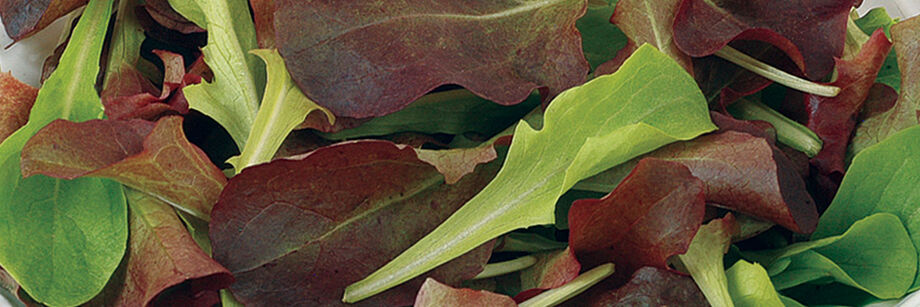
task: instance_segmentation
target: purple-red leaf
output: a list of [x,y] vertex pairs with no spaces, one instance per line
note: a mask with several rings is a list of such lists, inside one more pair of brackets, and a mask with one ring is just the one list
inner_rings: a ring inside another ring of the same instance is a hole
[[809,78],[819,79],[831,72],[834,66],[834,57],[843,56],[847,19],[855,0],[733,0],[719,1],[697,0],[683,0],[673,26],[677,46],[690,56],[697,57],[712,55],[733,40],[758,40],[772,44],[785,52]]
[[507,296],[482,290],[462,289],[457,289],[441,283],[431,278],[427,278],[418,293],[414,305],[416,307],[466,306],[480,306],[511,307],[517,306],[514,300]]
[[203,219],[208,219],[210,212],[226,182],[226,176],[209,161],[204,152],[187,141],[182,128],[182,118],[175,116],[161,118],[156,124],[140,120],[94,120],[78,123],[58,119],[42,129],[26,143],[22,153],[22,172],[25,177],[40,174],[58,178],[71,179],[84,176],[111,178],[125,185],[155,196]]
[[[278,160],[246,169],[229,182],[213,212],[210,232],[215,258],[232,271],[238,281],[231,287],[235,296],[246,305],[339,305],[346,286],[363,278],[391,260],[437,226],[489,182],[498,171],[499,161],[481,165],[453,185],[445,185],[443,176],[434,167],[419,159],[413,148],[382,141],[359,141],[342,143],[321,148],[294,160]],[[455,285],[480,273],[491,252],[491,243],[438,268],[427,276]],[[424,277],[420,277],[362,302],[371,305],[410,305]]]
[[153,305],[164,306],[168,302],[183,302],[193,304],[197,306],[212,305],[217,302],[206,303],[214,297],[204,294],[228,287],[234,281],[229,271],[212,259],[200,249],[176,214],[175,210],[167,204],[150,196],[134,190],[126,191],[129,204],[129,228],[128,251],[119,270],[100,295],[87,304],[94,306],[148,306]]
[[55,20],[80,7],[86,4],[89,0],[5,0],[0,2],[0,17],[9,37],[16,41],[18,41],[29,36],[51,24]]
[[166,28],[174,30],[184,34],[205,32],[205,30],[187,19],[173,9],[167,0],[146,0],[144,7],[151,17],[158,23]]
[[633,272],[644,266],[667,268],[668,257],[685,252],[703,220],[705,206],[703,182],[693,176],[688,168],[680,163],[654,159],[642,159],[628,177],[603,199],[579,200],[572,204],[569,214],[569,243],[582,265],[590,267],[601,263],[612,262],[616,264],[616,279],[626,281]]
[[553,289],[562,286],[577,277],[581,269],[581,265],[576,258],[574,253],[570,247],[560,251],[544,253],[537,255],[537,262],[532,266],[520,272],[521,288],[523,290],[514,297],[514,301],[520,303],[541,293],[549,289]]
[[[265,49],[276,48],[275,42],[274,19],[274,0],[249,0],[250,5],[254,19],[254,23],[259,47]],[[328,120],[324,121],[328,123]]]
[[[622,0],[617,3],[614,13],[611,18],[611,22],[617,25],[630,40],[629,46],[639,46],[646,43],[651,44],[676,61],[690,73],[693,73],[692,63],[689,57],[674,45],[672,25],[681,0]],[[633,48],[625,48],[619,52],[628,52],[632,54]],[[621,58],[619,53],[617,58]]]
[[808,115],[807,127],[816,133],[823,140],[823,146],[820,152],[810,161],[822,175],[841,179],[846,167],[844,161],[847,148],[856,125],[856,118],[868,96],[880,69],[892,46],[881,29],[875,32],[856,57],[851,60],[837,60],[837,80],[830,84],[841,88],[841,92],[835,97],[824,97],[808,94],[804,95],[804,105]]
[[[700,137],[691,141],[671,144],[644,156],[678,162],[689,168],[693,175],[706,183],[706,201],[732,210],[771,221],[798,233],[810,233],[816,228],[818,216],[814,201],[807,192],[804,181],[793,164],[782,151],[776,148],[766,139],[735,131],[727,131]],[[634,162],[625,164],[587,180],[595,182],[617,183],[622,177],[622,168],[631,166]]]
[[595,299],[596,306],[704,306],[710,306],[694,281],[689,277],[677,274],[664,269],[653,267],[643,267],[635,272],[629,282],[616,290],[602,294]]
[[0,73],[0,143],[10,135],[24,125],[28,120],[31,108],[34,103],[38,93],[38,89],[21,82],[9,73]]
[[118,120],[139,118],[140,119],[155,120],[163,115],[174,114],[185,114],[189,112],[189,105],[181,89],[187,85],[200,83],[202,78],[200,75],[187,73],[182,55],[164,51],[154,51],[163,61],[165,71],[162,89],[158,89],[139,71],[134,67],[129,65],[122,66],[120,71],[113,72],[112,82],[101,92],[102,103],[105,107],[105,113],[109,118]]
[[551,96],[583,82],[590,68],[583,55],[580,37],[574,23],[586,11],[586,0],[521,1],[511,0],[477,1],[421,0],[397,1],[275,0],[275,27],[287,29],[310,29],[302,31],[276,31],[276,42],[294,81],[306,95],[338,116],[361,118],[380,116],[397,111],[436,87],[447,84],[458,84],[489,100],[505,105],[520,103],[536,88],[547,87]]

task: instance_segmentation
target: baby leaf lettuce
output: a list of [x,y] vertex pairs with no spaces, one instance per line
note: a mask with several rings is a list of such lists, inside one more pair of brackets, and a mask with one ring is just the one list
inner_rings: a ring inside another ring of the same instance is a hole
[[610,21],[618,26],[630,40],[632,44],[639,45],[647,43],[654,46],[675,60],[689,72],[693,71],[690,57],[677,48],[673,40],[673,21],[681,2],[680,0],[622,0],[617,3],[615,11]]
[[27,123],[30,110],[34,103],[39,90],[20,81],[8,73],[0,73],[0,143],[13,133]]
[[94,87],[109,18],[97,18],[110,15],[113,2],[106,0],[92,0],[72,33],[71,42],[63,53],[59,66],[40,90],[28,123],[0,144],[0,263],[36,301],[54,306],[82,304],[100,292],[124,255],[128,235],[126,205],[121,185],[113,181],[95,178],[83,178],[69,181],[42,176],[35,176],[23,179],[20,169],[20,152],[27,141],[42,127],[56,119],[63,118],[80,121],[102,117],[102,105]]
[[[878,298],[885,299],[894,299],[902,297],[911,287],[917,272],[917,253],[905,228],[898,217],[889,213],[876,213],[853,223],[843,234],[791,245],[781,250],[765,253],[767,257],[763,262],[773,274],[772,280],[776,288],[780,290],[825,278],[862,290]],[[775,265],[780,265],[779,270],[771,267]]]
[[[204,82],[200,84],[186,87],[184,92],[191,108],[199,111],[212,118],[224,127],[242,151],[256,117],[265,82],[265,67],[259,59],[249,51],[257,48],[255,31],[247,0],[193,0],[182,4],[191,7],[196,3],[205,18],[207,25],[200,25],[208,28],[208,43],[202,50],[206,62],[214,74],[214,82]],[[185,16],[198,24],[196,17]]]
[[638,305],[704,307],[709,305],[697,286],[690,277],[677,274],[666,269],[651,267],[643,267],[635,272],[628,283],[617,289],[604,294],[598,297],[597,306],[633,306]]
[[[584,82],[589,67],[582,53],[581,41],[575,26],[576,20],[583,15],[586,5],[585,0],[551,0],[529,1],[505,0],[456,2],[452,0],[360,1],[344,5],[338,0],[301,1],[297,0],[275,0],[275,28],[286,30],[276,31],[276,43],[292,77],[302,91],[318,104],[328,108],[338,116],[360,118],[375,117],[395,112],[440,85],[453,84],[462,86],[482,97],[500,104],[509,105],[521,102],[535,89],[546,86],[551,96]],[[293,31],[286,29],[310,29]]]
[[769,276],[766,271],[760,264],[748,262],[744,260],[740,260],[725,272],[728,284],[728,291],[735,306],[740,307],[752,307],[763,306],[778,307],[785,306],[782,301],[770,280]]
[[[810,79],[820,79],[832,71],[834,66],[834,57],[841,57],[843,50],[848,16],[854,0],[793,0],[780,2],[767,0],[734,0],[726,1],[684,0],[673,24],[675,42],[681,50],[693,57],[700,57],[713,54],[735,39],[752,39],[767,42],[784,51]],[[775,18],[763,18],[763,16],[775,16]],[[810,31],[802,31],[805,27]]]
[[618,0],[601,0],[597,1],[590,1],[585,15],[576,22],[576,26],[581,34],[582,38],[582,46],[585,57],[593,70],[599,66],[615,57],[618,51],[626,46],[628,39],[620,29],[610,23],[610,19],[615,9]]
[[518,228],[553,223],[556,200],[578,181],[673,141],[691,139],[715,128],[710,121],[705,100],[691,77],[675,62],[651,46],[643,44],[616,73],[599,77],[585,84],[562,93],[550,105],[546,111],[542,130],[538,131],[523,122],[517,125],[505,165],[494,180],[443,224],[387,265],[365,279],[348,287],[345,302],[355,302],[402,283],[458,256],[500,235]]
[[677,256],[682,264],[692,277],[710,304],[714,306],[732,306],[732,300],[729,293],[727,277],[725,273],[723,256],[729,249],[732,237],[739,233],[739,227],[733,215],[729,214],[722,218],[713,220],[699,228],[685,253]]
[[[916,213],[920,208],[920,192],[917,188],[920,184],[920,178],[916,175],[920,169],[920,131],[920,125],[895,134],[884,141],[863,151],[854,158],[832,203],[820,219],[817,229],[813,235],[813,239],[820,239],[842,234],[853,223],[874,213],[883,212],[891,213],[898,216],[910,235],[910,240],[914,246],[920,246],[920,217]],[[912,288],[920,287],[920,276],[914,282]]]
[[234,167],[237,173],[249,166],[270,161],[281,146],[287,135],[305,119],[309,113],[318,110],[324,112],[330,124],[334,125],[334,115],[324,108],[317,105],[303,94],[293,83],[277,50],[258,49],[249,52],[258,56],[265,62],[267,74],[267,82],[265,92],[257,114],[240,156],[229,161]]
[[27,37],[39,31],[49,25],[57,19],[86,4],[88,0],[12,0],[0,2],[0,18],[9,37],[17,41]]
[[186,139],[182,127],[182,118],[177,116],[162,117],[156,124],[141,120],[118,121],[114,120],[93,120],[80,123],[58,120],[53,122],[38,132],[25,146],[22,152],[22,172],[25,177],[40,174],[57,178],[70,179],[86,176],[91,177],[110,178],[163,200],[184,211],[204,220],[209,220],[211,209],[228,179],[208,158],[205,153]]
[[[492,179],[500,167],[500,160],[481,165],[454,184],[448,185],[439,171],[419,158],[413,148],[377,140],[346,142],[321,148],[295,160],[281,159],[247,168],[230,180],[212,214],[210,234],[215,259],[228,268],[238,280],[230,287],[234,296],[244,303],[286,306],[301,304],[312,305],[330,305],[338,303],[347,284],[358,280],[383,265],[433,229]],[[441,267],[429,275],[447,284],[455,285],[478,274],[491,253],[491,244],[486,244],[467,255]],[[419,278],[367,301],[371,305],[402,306],[411,303],[423,279]]]

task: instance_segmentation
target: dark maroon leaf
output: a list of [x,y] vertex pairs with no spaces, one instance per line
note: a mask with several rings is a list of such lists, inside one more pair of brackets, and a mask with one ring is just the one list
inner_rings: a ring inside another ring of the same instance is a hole
[[158,89],[139,71],[134,66],[124,65],[120,71],[114,72],[115,76],[111,78],[112,82],[102,91],[101,96],[106,114],[109,118],[118,120],[139,118],[140,119],[155,120],[163,115],[176,114],[188,114],[189,106],[182,91],[186,85],[201,83],[202,76],[186,72],[183,56],[167,51],[154,51],[162,60],[165,69],[162,89]]
[[734,40],[757,40],[769,43],[784,51],[810,79],[819,79],[831,72],[834,66],[834,57],[843,56],[847,19],[854,0],[789,0],[783,1],[761,0],[732,0],[718,1],[696,0],[684,0],[674,21],[675,42],[679,48],[691,56],[700,57],[711,55]]
[[429,277],[424,283],[419,291],[414,304],[415,307],[467,306],[479,306],[512,307],[517,306],[514,300],[507,296],[482,290],[462,289],[453,288],[447,285],[441,283]]
[[635,272],[627,284],[617,289],[601,295],[596,299],[594,306],[710,306],[694,281],[690,277],[677,274],[664,269],[653,267],[643,267]]
[[[651,44],[676,61],[690,73],[693,73],[692,63],[689,57],[674,45],[672,25],[681,0],[621,0],[617,4],[610,21],[618,26],[629,39],[632,46],[638,46],[646,43]],[[620,51],[631,53],[632,51]]]
[[[811,233],[816,226],[818,216],[814,201],[807,192],[804,181],[793,164],[783,152],[774,146],[766,139],[735,131],[728,131],[720,133],[707,135],[691,141],[671,144],[644,156],[678,162],[688,167],[694,176],[702,180],[706,186],[706,201],[748,215],[771,221],[798,233]],[[636,164],[635,160],[586,180],[597,183],[615,184],[623,179],[624,169]]]
[[311,1],[275,0],[275,27],[289,29],[311,29],[307,31],[276,31],[276,42],[294,80],[306,95],[338,116],[361,118],[380,116],[397,111],[436,87],[447,84],[460,85],[489,100],[505,105],[520,103],[536,88],[547,87],[551,96],[583,82],[589,67],[583,55],[579,33],[575,27],[575,21],[585,13],[585,0],[516,1],[512,0],[470,1],[357,1],[315,0]]
[[23,83],[8,73],[0,73],[0,143],[25,124],[28,120],[31,108],[34,103],[38,93],[38,89]]
[[690,242],[703,221],[705,206],[703,182],[693,176],[688,168],[680,163],[654,159],[643,159],[623,181],[609,194],[601,199],[579,200],[574,202],[569,212],[569,243],[582,265],[589,267],[608,262],[616,263],[615,279],[624,283],[632,273],[643,266],[651,266],[668,269],[667,261],[668,257],[686,252]]
[[[230,180],[213,212],[210,235],[216,259],[230,269],[238,280],[231,288],[235,296],[246,305],[338,305],[346,286],[363,278],[385,264],[437,226],[490,181],[500,168],[499,161],[481,165],[454,185],[444,185],[444,178],[433,166],[420,160],[413,148],[382,141],[358,141],[341,143],[321,148],[294,160],[279,160],[247,169]],[[427,276],[454,285],[479,273],[491,253],[491,243],[440,267]],[[361,302],[368,305],[411,305],[424,276]]]
[[165,27],[185,34],[194,33],[200,33],[206,31],[184,17],[174,10],[173,9],[167,0],[146,0],[144,7],[151,17],[161,25]]
[[274,0],[249,0],[250,5],[254,19],[254,23],[259,47],[269,49],[276,48],[275,42],[274,19]]
[[[728,61],[715,56],[706,57],[693,59],[694,75],[704,94],[713,109],[723,109],[741,98],[758,92],[769,86],[773,82],[748,70]],[[735,41],[729,44],[740,51],[772,66],[796,73],[800,70],[782,51],[766,43],[755,41]]]
[[879,71],[892,46],[881,29],[878,29],[853,60],[837,60],[837,80],[830,84],[841,88],[840,94],[835,97],[822,97],[808,94],[804,95],[804,104],[809,118],[806,126],[816,133],[823,141],[823,146],[820,152],[811,161],[821,175],[830,176],[841,179],[846,167],[844,162],[847,147],[856,125],[856,119],[870,92]]
[[29,36],[51,24],[55,20],[80,7],[86,4],[89,0],[5,0],[0,2],[0,16],[9,37],[16,41],[20,40]]

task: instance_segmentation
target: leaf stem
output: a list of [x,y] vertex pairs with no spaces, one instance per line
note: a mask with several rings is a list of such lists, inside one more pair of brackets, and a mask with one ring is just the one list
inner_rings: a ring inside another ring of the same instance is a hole
[[716,52],[715,55],[742,67],[763,77],[791,88],[804,92],[826,97],[834,97],[842,90],[838,87],[819,84],[798,77],[771,66],[745,54],[740,51],[729,46],[725,46],[724,48]]
[[822,140],[812,131],[808,128],[792,120],[760,102],[746,99],[742,99],[728,109],[732,114],[739,118],[747,120],[762,120],[770,123],[775,127],[778,141],[797,150],[801,151],[809,157],[813,157],[817,155],[822,148],[823,144]]
[[525,301],[518,305],[520,307],[531,307],[554,306],[559,304],[577,295],[606,278],[613,274],[614,270],[614,266],[611,262],[596,267],[580,275],[574,279],[560,287],[546,291],[530,299]]
[[537,262],[537,258],[531,255],[526,256],[507,261],[487,264],[481,273],[471,279],[484,279],[507,274],[525,269],[532,266]]

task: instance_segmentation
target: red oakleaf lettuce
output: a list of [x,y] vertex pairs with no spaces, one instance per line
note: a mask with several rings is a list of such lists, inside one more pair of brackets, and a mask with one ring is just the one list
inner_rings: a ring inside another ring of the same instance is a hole
[[[238,281],[230,288],[239,300],[248,305],[339,305],[346,286],[364,277],[385,264],[437,226],[489,182],[498,171],[500,160],[480,166],[453,185],[444,185],[444,177],[431,165],[419,159],[414,149],[384,141],[355,141],[324,147],[293,160],[279,160],[245,169],[230,180],[213,212],[210,233],[215,258],[233,272]],[[428,275],[453,286],[480,273],[491,252],[490,243],[440,267]],[[363,303],[370,305],[410,305],[424,276],[373,297]]]
[[187,19],[173,9],[167,0],[146,0],[144,7],[151,17],[158,23],[166,28],[177,31],[184,34],[205,32],[205,30]]
[[10,135],[24,125],[28,120],[31,108],[34,103],[38,93],[38,89],[21,82],[9,73],[0,73],[0,143]]
[[[796,232],[809,233],[815,229],[819,217],[814,201],[807,192],[804,181],[794,165],[785,154],[766,139],[735,131],[727,131],[700,137],[695,140],[671,144],[644,156],[678,162],[689,168],[693,175],[705,182],[707,202],[749,215],[771,221]],[[635,160],[588,179],[587,182],[610,185],[619,182],[628,168],[636,164]]]
[[881,29],[875,32],[856,57],[851,60],[837,60],[837,80],[830,84],[841,88],[841,92],[835,97],[823,97],[805,93],[803,101],[808,117],[807,127],[816,133],[823,140],[823,146],[820,152],[811,161],[821,175],[835,177],[837,181],[842,178],[846,167],[844,162],[846,151],[856,124],[856,119],[874,84],[876,77],[892,46]]
[[276,43],[294,80],[306,95],[338,116],[361,118],[380,116],[397,111],[436,87],[447,84],[458,84],[489,100],[505,105],[520,103],[536,88],[546,87],[551,95],[584,82],[589,67],[583,55],[580,37],[574,23],[586,11],[586,2],[582,0],[519,1],[511,0],[461,2],[444,0],[432,1],[356,1],[344,3],[334,0],[299,1],[291,0],[275,0],[275,27],[287,29],[309,29],[309,31],[276,31]]
[[[154,120],[164,115],[173,114],[188,114],[189,106],[182,91],[186,85],[200,83],[202,78],[199,74],[187,73],[182,55],[166,51],[157,50],[153,52],[160,57],[164,66],[164,77],[162,89],[158,89],[139,71],[134,66],[126,65],[121,66],[119,71],[111,72],[115,76],[110,78],[112,80],[102,92],[101,96],[106,114],[109,118],[118,120],[136,118]],[[199,61],[192,65],[203,65],[203,62]]]
[[581,269],[581,266],[571,248],[566,248],[565,250],[543,253],[536,255],[537,261],[534,265],[520,272],[521,288],[523,290],[514,297],[514,301],[520,303],[541,293],[546,290],[559,287],[567,283],[577,277]]
[[481,306],[512,307],[517,306],[514,300],[507,296],[482,290],[462,289],[457,289],[441,283],[431,278],[427,278],[419,291],[414,304],[415,307],[467,306]]
[[0,1],[0,17],[7,33],[14,41],[18,41],[35,33],[49,25],[55,20],[80,7],[86,4],[89,0],[8,0],[4,1]]
[[182,302],[199,306],[212,305],[217,302],[207,302],[211,299],[216,299],[216,295],[208,295],[204,292],[211,292],[228,287],[234,281],[229,271],[212,259],[197,245],[172,207],[162,201],[140,192],[129,189],[126,193],[129,204],[129,226],[128,251],[119,270],[109,282],[103,292],[87,304],[91,306],[166,306],[170,302]]
[[[624,48],[620,52],[630,54],[634,51],[635,47],[647,43],[653,45],[676,61],[689,72],[693,74],[692,64],[689,56],[684,53],[674,44],[672,26],[678,8],[681,0],[623,0],[618,2],[610,21],[618,26],[630,40],[629,45],[633,48]],[[612,62],[623,62],[617,59],[628,57],[618,54],[616,59]]]
[[673,26],[677,46],[686,53],[694,57],[712,55],[733,40],[757,40],[769,43],[784,51],[810,79],[820,79],[832,71],[834,66],[834,57],[843,56],[847,19],[855,0],[789,0],[783,1],[761,0],[733,0],[719,1],[695,0],[683,0]]
[[85,176],[111,178],[125,185],[148,193],[200,218],[207,220],[211,210],[226,182],[226,176],[211,163],[203,151],[188,142],[182,129],[182,117],[171,116],[160,119],[156,124],[140,120],[117,121],[113,120],[94,120],[78,123],[58,119],[42,129],[26,143],[22,153],[22,172],[25,177],[40,174],[58,178],[69,179]]
[[569,212],[569,244],[580,262],[585,266],[590,267],[600,263],[612,262],[616,264],[615,279],[625,282],[632,273],[643,266],[651,266],[668,269],[667,261],[668,257],[685,252],[703,220],[705,206],[703,182],[693,176],[688,168],[680,163],[654,159],[643,159],[627,177],[609,194],[601,199],[586,199],[575,201]]

